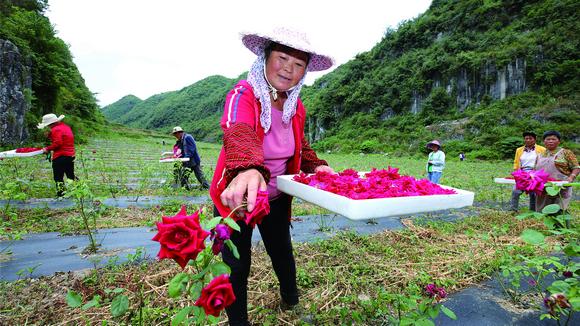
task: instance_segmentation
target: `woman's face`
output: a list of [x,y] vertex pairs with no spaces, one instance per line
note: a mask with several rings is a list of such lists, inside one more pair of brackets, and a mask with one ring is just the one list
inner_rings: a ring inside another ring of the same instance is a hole
[[536,138],[532,136],[528,135],[524,137],[524,142],[526,147],[530,147],[534,146],[536,142]]
[[547,149],[552,150],[556,149],[560,143],[560,140],[555,136],[551,135],[551,136],[546,137],[543,141]]
[[308,61],[308,54],[288,47],[280,46],[275,45],[266,61],[266,75],[271,85],[279,91],[285,91],[297,85],[304,75],[305,73]]

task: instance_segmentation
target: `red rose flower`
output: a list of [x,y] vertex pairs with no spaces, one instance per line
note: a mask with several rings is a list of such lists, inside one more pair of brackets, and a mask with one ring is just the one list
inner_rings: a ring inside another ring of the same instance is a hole
[[194,304],[195,306],[202,307],[207,315],[218,317],[221,311],[233,303],[236,299],[229,278],[228,274],[223,274],[213,279],[207,286],[203,288],[200,296]]
[[160,242],[161,247],[157,257],[160,259],[168,258],[173,259],[184,269],[190,259],[195,260],[200,251],[205,250],[205,245],[204,240],[211,234],[201,228],[199,220],[199,211],[188,217],[185,204],[178,213],[172,217],[163,216],[161,223],[157,223],[158,232],[152,240]]
[[269,214],[270,210],[269,201],[269,193],[266,191],[258,191],[254,208],[251,212],[246,212],[245,217],[245,221],[247,225],[253,228],[258,224],[260,224],[264,217]]

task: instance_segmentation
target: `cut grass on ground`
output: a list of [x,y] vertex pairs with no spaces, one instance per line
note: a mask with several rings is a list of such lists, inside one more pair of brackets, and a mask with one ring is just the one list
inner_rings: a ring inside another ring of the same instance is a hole
[[[490,210],[456,223],[427,223],[419,225],[406,219],[407,230],[387,231],[371,236],[362,236],[351,233],[342,233],[328,240],[307,244],[295,244],[298,282],[303,306],[313,314],[314,322],[320,324],[382,324],[394,312],[389,293],[419,294],[427,283],[436,283],[453,292],[488,278],[498,267],[504,257],[518,253],[530,256],[543,254],[518,239],[524,228],[543,228],[538,220],[518,220],[509,214]],[[0,283],[0,324],[66,324],[71,323],[98,324],[107,319],[110,324],[137,323],[140,317],[145,325],[167,325],[172,316],[183,307],[193,303],[167,298],[167,282],[182,269],[170,261],[157,262],[145,261],[131,265],[111,266],[107,268],[80,273],[66,273],[34,280],[27,279]],[[269,259],[261,245],[253,249],[253,264],[249,284],[250,317],[256,324],[299,324],[299,316],[279,309],[278,286]],[[109,310],[114,288],[124,288],[123,293],[129,296],[130,314],[113,319]],[[81,294],[85,303],[97,294],[102,296],[102,306],[84,310],[68,308],[65,297],[69,289]],[[138,313],[139,305],[143,307],[142,314]]]

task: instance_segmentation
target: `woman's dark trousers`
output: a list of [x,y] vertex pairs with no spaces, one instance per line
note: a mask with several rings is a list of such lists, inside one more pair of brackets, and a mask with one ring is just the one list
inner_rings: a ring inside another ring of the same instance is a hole
[[64,176],[66,173],[67,178],[71,180],[76,180],[74,172],[74,161],[75,157],[65,156],[60,156],[52,161],[53,175],[55,182],[56,182],[57,194],[58,197],[63,197],[65,189],[64,180]]
[[[280,293],[283,301],[289,305],[296,305],[298,301],[298,292],[296,282],[296,270],[290,234],[289,209],[290,202],[285,194],[270,202],[271,211],[258,226],[266,250],[271,259],[272,265],[280,283]],[[240,259],[235,258],[226,245],[222,251],[222,256],[225,263],[229,265],[232,271],[230,278],[236,298],[235,302],[226,309],[230,325],[248,325],[247,302],[247,293],[248,279],[251,263],[251,240],[253,230],[243,222],[238,222],[241,228],[241,232],[234,231],[230,238],[236,246],[240,255]]]

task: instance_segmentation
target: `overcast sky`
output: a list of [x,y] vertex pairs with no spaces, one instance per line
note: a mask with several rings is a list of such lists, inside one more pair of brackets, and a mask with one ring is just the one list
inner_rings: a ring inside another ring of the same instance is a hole
[[[239,32],[268,29],[274,26],[293,26],[307,33],[312,43],[324,53],[331,54],[339,64],[347,62],[357,54],[369,50],[380,41],[387,27],[396,27],[401,21],[415,18],[429,7],[431,0],[409,0],[403,1],[385,0],[326,1],[304,0],[285,1],[257,0],[238,1],[211,0],[49,0],[49,9],[46,14],[57,30],[57,35],[69,45],[75,61],[90,90],[95,93],[100,106],[108,105],[129,94],[145,99],[159,93],[178,90],[211,75],[222,75],[232,79],[250,68],[255,56],[241,44]],[[306,82],[310,84],[327,71],[322,73],[310,73]]]

